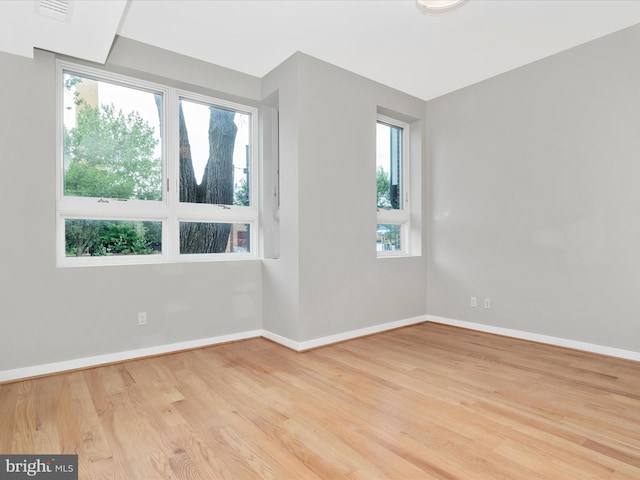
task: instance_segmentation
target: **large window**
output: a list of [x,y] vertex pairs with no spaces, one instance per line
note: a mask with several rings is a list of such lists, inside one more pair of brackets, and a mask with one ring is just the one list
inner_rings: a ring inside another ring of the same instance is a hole
[[255,257],[254,235],[257,230],[257,171],[254,152],[257,114],[254,108],[70,64],[59,62],[60,93],[59,112],[60,157],[58,163],[58,263],[65,266],[76,265],[160,262]]
[[407,124],[383,115],[378,115],[376,142],[377,225],[376,232],[378,256],[406,255],[409,251],[410,213],[409,209],[408,180],[408,171],[409,167],[407,141],[409,137],[409,128]]

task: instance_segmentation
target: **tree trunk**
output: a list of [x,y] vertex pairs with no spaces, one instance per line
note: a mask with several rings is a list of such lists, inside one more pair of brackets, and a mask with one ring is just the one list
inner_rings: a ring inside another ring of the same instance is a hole
[[181,103],[180,102],[179,107],[179,187],[180,191],[179,194],[180,202],[191,203],[203,203],[197,201],[197,184],[194,171],[190,146],[185,120]]
[[[210,107],[209,140],[209,156],[201,184],[196,183],[187,131],[183,113],[180,106],[179,118],[180,140],[180,202],[233,205],[233,153],[237,128],[234,122],[235,112]],[[228,243],[232,225],[227,224],[195,223],[182,223],[180,230],[180,253],[220,253],[225,251]]]

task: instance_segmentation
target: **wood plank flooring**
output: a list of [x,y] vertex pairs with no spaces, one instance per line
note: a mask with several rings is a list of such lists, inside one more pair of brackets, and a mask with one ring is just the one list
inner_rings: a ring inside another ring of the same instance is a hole
[[640,363],[548,346],[430,323],[426,323],[297,354],[265,339],[255,339],[69,373],[0,385],[0,453],[78,453],[80,480],[240,479],[474,479],[507,480],[570,479],[589,480],[640,479]]

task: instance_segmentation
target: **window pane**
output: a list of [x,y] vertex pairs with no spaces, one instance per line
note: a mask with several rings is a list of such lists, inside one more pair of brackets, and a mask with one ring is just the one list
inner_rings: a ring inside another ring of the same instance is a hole
[[162,221],[131,221],[109,220],[65,219],[65,253],[67,257],[98,256],[129,255],[141,255],[160,254],[162,250]]
[[237,223],[216,223],[194,222],[180,222],[180,254],[187,254],[230,253],[250,253],[250,225]]
[[401,174],[402,152],[402,139],[403,129],[399,127],[393,126],[378,122],[377,127],[377,208],[392,209],[402,209],[401,196]]
[[392,251],[402,251],[402,225],[396,224],[377,224],[377,252]]
[[180,145],[180,201],[187,203],[199,203],[233,205],[250,205],[249,169],[250,165],[250,115],[225,109],[181,99],[179,121]]
[[64,136],[64,195],[71,196],[123,199],[162,200],[162,173],[160,124],[162,95],[79,76],[66,72],[63,77],[64,83],[64,109],[63,114]]

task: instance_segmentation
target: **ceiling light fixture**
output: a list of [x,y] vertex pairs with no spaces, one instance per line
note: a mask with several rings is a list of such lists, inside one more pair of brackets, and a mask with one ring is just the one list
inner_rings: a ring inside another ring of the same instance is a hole
[[461,4],[466,0],[416,0],[417,6],[424,12],[439,12],[451,9]]

